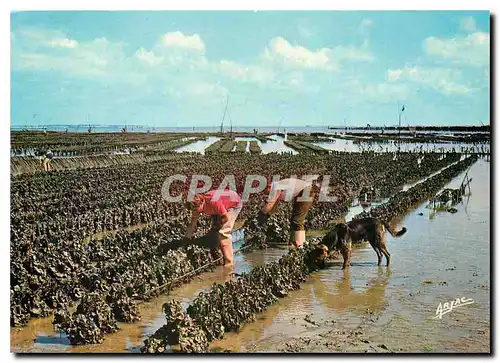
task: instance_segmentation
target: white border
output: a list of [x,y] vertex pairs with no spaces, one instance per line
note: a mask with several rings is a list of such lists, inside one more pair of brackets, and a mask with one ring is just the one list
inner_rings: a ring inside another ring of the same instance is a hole
[[34,0],[22,0],[18,1],[10,1],[9,8],[15,10],[31,10],[35,9],[56,10],[192,10],[196,9],[203,10],[273,10],[469,10],[473,9],[480,10],[492,9],[494,2],[488,0],[466,1],[443,1],[423,0],[416,2],[392,1],[381,1],[351,0],[347,2],[336,2],[317,0],[310,0],[306,2],[278,1],[257,0],[251,1],[244,1],[218,0],[214,1],[186,0],[171,0],[167,2],[159,2],[155,0],[127,1],[98,1],[94,0],[84,1],[76,1],[46,0],[42,2]]

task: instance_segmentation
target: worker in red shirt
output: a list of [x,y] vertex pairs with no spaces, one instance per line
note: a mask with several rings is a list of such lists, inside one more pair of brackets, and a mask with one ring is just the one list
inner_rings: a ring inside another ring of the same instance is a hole
[[212,216],[212,229],[218,230],[219,236],[219,244],[224,260],[224,265],[228,266],[233,264],[233,255],[232,238],[231,234],[236,220],[242,208],[242,203],[240,195],[236,192],[231,190],[217,191],[219,190],[212,190],[204,194],[197,194],[193,199],[193,201],[188,203],[188,208],[192,209],[192,215],[191,222],[186,231],[185,238],[191,239],[193,234],[196,229],[197,221],[201,213]]

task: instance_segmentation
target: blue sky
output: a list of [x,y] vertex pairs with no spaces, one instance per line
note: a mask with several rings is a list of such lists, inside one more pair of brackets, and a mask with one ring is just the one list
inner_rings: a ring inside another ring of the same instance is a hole
[[393,125],[397,123],[398,103],[406,105],[402,124],[489,124],[490,114],[490,29],[488,12],[425,12],[300,11],[280,12],[87,12],[19,12],[11,14],[11,123],[15,126],[42,124],[84,124],[89,114],[92,124],[126,124],[158,126],[213,126],[219,124],[229,94],[228,116],[235,125],[252,127],[281,125],[342,125],[345,117],[349,125]]

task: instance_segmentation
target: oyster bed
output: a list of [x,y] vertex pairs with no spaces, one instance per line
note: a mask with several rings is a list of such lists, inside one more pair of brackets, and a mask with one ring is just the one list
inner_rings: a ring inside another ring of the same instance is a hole
[[[139,319],[136,301],[147,299],[163,290],[188,281],[201,267],[210,268],[218,261],[218,257],[202,246],[190,246],[159,253],[159,248],[181,239],[189,219],[189,213],[182,204],[166,203],[161,199],[161,186],[167,176],[177,174],[203,174],[212,176],[216,187],[227,173],[234,174],[238,191],[242,191],[247,174],[279,175],[283,178],[291,175],[330,174],[331,194],[339,198],[337,202],[316,204],[311,210],[305,226],[309,229],[323,229],[346,213],[351,199],[364,186],[378,185],[387,195],[395,192],[406,183],[420,179],[460,159],[459,154],[450,154],[443,160],[440,154],[427,154],[421,164],[417,165],[418,154],[401,153],[395,161],[392,154],[337,154],[333,157],[326,155],[284,155],[270,154],[258,156],[249,154],[227,155],[220,153],[216,156],[157,155],[159,159],[138,164],[118,165],[101,168],[69,170],[57,172],[28,174],[12,177],[11,196],[11,326],[22,327],[32,318],[54,315],[54,322],[65,331],[73,344],[101,342],[106,334],[116,329],[116,322],[130,322]],[[271,228],[266,233],[274,241],[286,241],[288,237],[288,221],[291,205],[287,202],[271,220]],[[259,193],[246,203],[240,216],[243,221],[254,216],[265,196]],[[208,230],[210,219],[200,219],[197,237],[203,237]],[[186,193],[190,180],[172,186],[176,193]]]
[[[291,250],[278,261],[254,268],[248,273],[234,281],[229,281],[224,284],[214,284],[209,293],[200,293],[185,311],[179,301],[175,300],[165,304],[163,308],[167,323],[144,341],[144,345],[140,351],[144,353],[162,353],[171,345],[179,345],[182,352],[191,353],[207,352],[211,341],[223,338],[225,332],[238,331],[242,325],[255,319],[255,315],[262,312],[269,306],[277,302],[279,298],[287,296],[289,291],[299,289],[301,284],[307,280],[307,276],[314,271],[325,267],[325,260],[316,258],[318,253],[317,245],[311,243],[304,248]],[[388,222],[398,215],[403,213],[417,203],[430,198],[450,180],[465,170],[476,161],[476,157],[471,156],[449,167],[406,191],[402,191],[390,198],[388,202],[374,208],[370,211],[359,214],[355,218],[374,216]],[[266,231],[258,230],[252,241],[258,248],[265,248]],[[254,228],[257,224],[253,222],[246,227]],[[257,238],[264,238],[264,242],[259,242]],[[338,253],[329,257],[338,258]]]
[[301,249],[292,250],[278,261],[254,268],[248,273],[234,281],[229,281],[224,284],[214,284],[211,290],[207,293],[200,293],[193,301],[185,312],[181,303],[177,299],[163,305],[167,323],[146,340],[140,351],[144,353],[160,353],[165,351],[168,345],[174,345],[179,344],[182,352],[190,353],[194,352],[198,353],[207,352],[211,341],[223,338],[225,332],[236,331],[244,324],[255,319],[256,314],[260,313],[283,297],[287,296],[289,291],[300,289],[300,284],[306,281],[309,274],[324,265],[324,260],[314,258],[318,250],[312,245]]
[[477,161],[477,156],[471,156],[451,166],[450,166],[439,173],[405,191],[402,191],[390,198],[388,202],[370,209],[369,211],[364,211],[353,218],[355,219],[364,218],[369,216],[378,218],[385,222],[389,222],[395,217],[402,214],[417,203],[427,199],[432,199],[437,192],[450,180],[465,170],[470,166]]

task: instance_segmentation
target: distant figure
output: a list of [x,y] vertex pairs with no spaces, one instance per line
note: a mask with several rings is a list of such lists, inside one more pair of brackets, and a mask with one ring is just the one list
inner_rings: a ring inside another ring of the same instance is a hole
[[90,126],[89,126],[88,131],[89,135],[92,131],[92,127]]
[[41,169],[44,171],[50,171],[51,167],[50,162],[52,161],[53,157],[53,153],[49,150],[40,150],[35,153],[35,155],[41,157],[40,161]]

